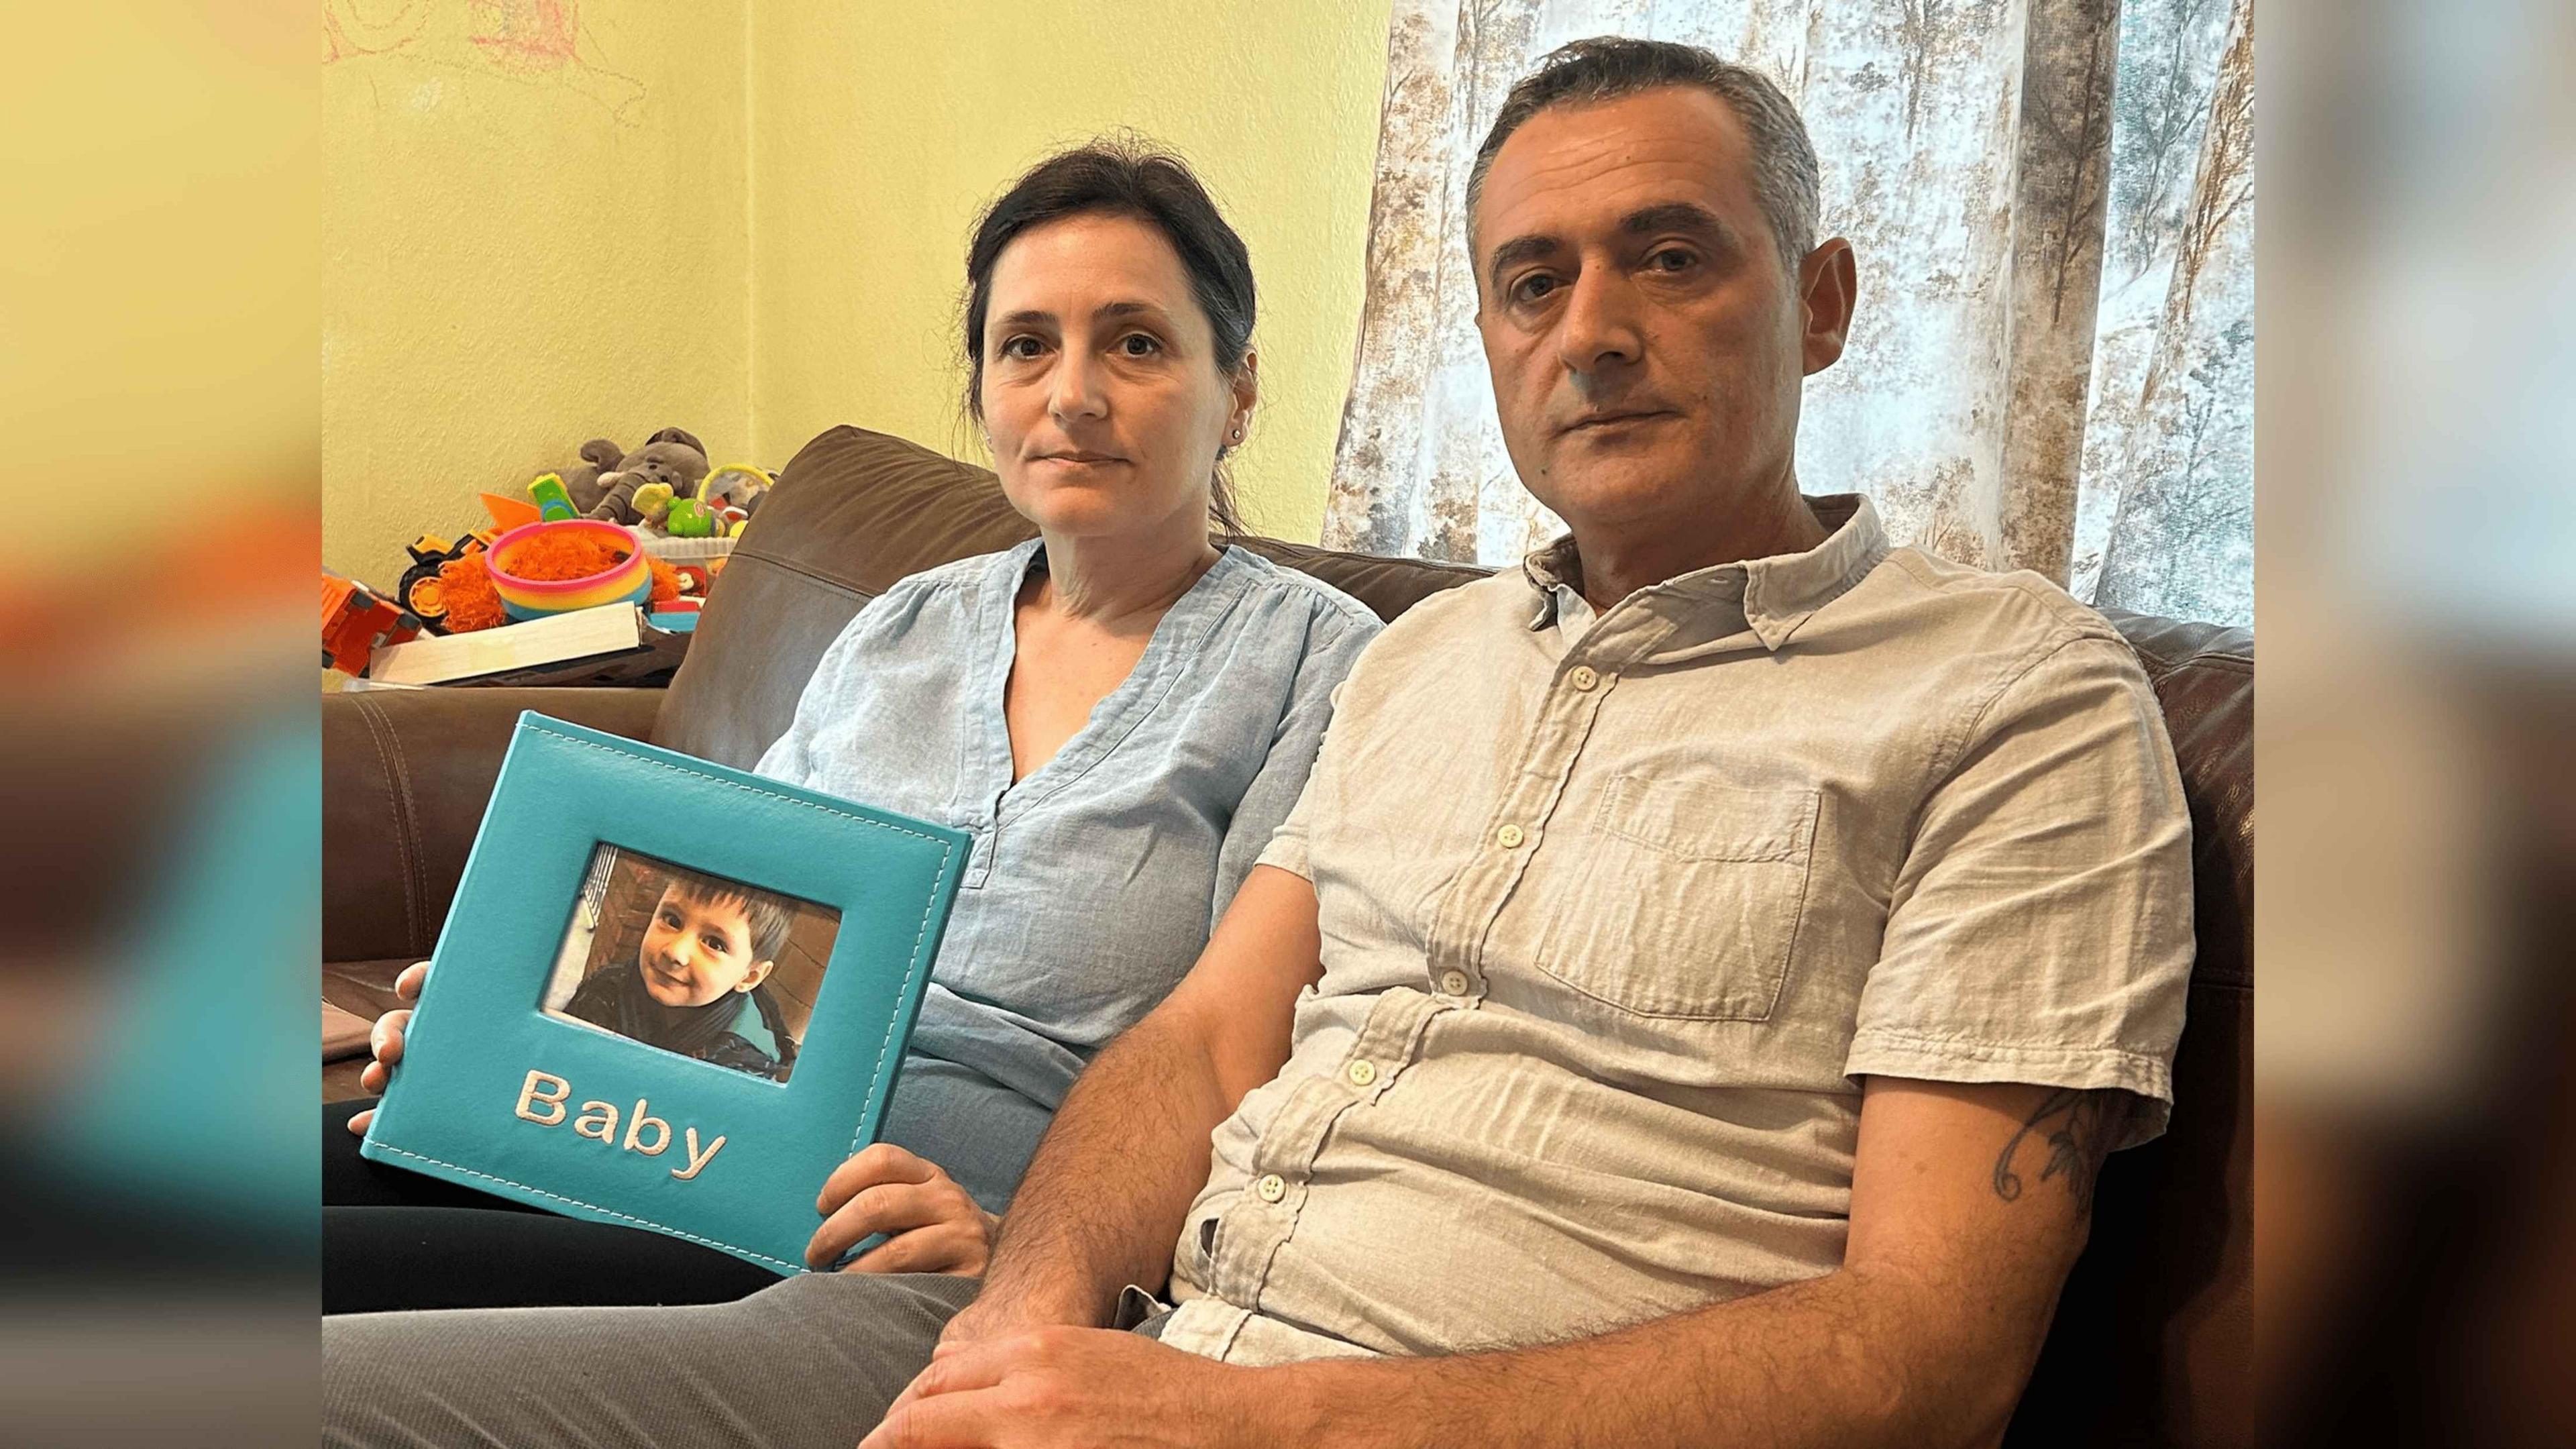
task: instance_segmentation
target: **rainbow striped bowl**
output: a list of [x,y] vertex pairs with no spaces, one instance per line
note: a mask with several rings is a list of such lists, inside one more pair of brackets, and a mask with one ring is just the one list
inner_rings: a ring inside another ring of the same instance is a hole
[[[486,560],[487,571],[507,615],[516,621],[615,603],[643,603],[650,598],[652,578],[641,541],[632,530],[603,520],[575,519],[530,523],[502,534],[492,542]],[[508,565],[515,546],[548,530],[583,530],[597,535],[600,541],[627,553],[626,559],[606,571],[584,578],[539,581],[510,574]]]

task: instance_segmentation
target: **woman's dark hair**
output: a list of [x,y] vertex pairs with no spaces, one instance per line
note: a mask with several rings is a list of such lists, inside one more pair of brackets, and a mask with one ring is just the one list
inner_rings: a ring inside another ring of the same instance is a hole
[[[1125,215],[1144,221],[1160,232],[1181,259],[1198,305],[1212,326],[1217,370],[1230,379],[1244,364],[1255,319],[1255,287],[1247,249],[1186,163],[1178,157],[1134,139],[1099,139],[1048,158],[1020,177],[980,218],[969,246],[963,339],[969,370],[964,404],[969,416],[981,422],[982,349],[993,268],[1007,245],[1032,228],[1078,215]],[[1222,462],[1231,449],[1221,444],[1211,487],[1211,520],[1227,534],[1243,532]]]

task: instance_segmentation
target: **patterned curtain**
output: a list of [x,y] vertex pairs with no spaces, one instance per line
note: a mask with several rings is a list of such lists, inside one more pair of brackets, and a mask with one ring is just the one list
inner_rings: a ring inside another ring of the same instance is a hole
[[1771,73],[1802,108],[1822,163],[1822,234],[1850,237],[1860,266],[1860,309],[1842,361],[1808,381],[1798,452],[1802,487],[1872,495],[1896,538],[1975,566],[2036,569],[2102,606],[2236,623],[2251,622],[2253,345],[2252,0],[1516,0],[1395,0],[1358,363],[1340,434],[1324,539],[1331,546],[1500,565],[1561,530],[1520,487],[1501,444],[1480,344],[1462,208],[1468,165],[1508,86],[1558,43],[1608,33],[1691,42]]

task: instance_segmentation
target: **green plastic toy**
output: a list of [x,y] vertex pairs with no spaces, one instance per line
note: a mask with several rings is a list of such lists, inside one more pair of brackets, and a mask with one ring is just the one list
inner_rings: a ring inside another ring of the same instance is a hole
[[570,497],[565,484],[558,474],[550,472],[539,476],[528,485],[528,494],[538,504],[541,521],[570,520],[580,515]]
[[674,498],[662,523],[665,531],[673,538],[703,538],[717,536],[718,528],[715,512],[703,500],[695,498]]

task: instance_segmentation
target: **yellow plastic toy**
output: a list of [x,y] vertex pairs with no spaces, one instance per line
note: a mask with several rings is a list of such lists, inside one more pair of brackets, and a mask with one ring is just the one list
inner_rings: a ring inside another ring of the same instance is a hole
[[541,519],[545,521],[563,521],[577,518],[579,514],[560,475],[550,472],[538,476],[528,486],[528,494],[536,502]]

